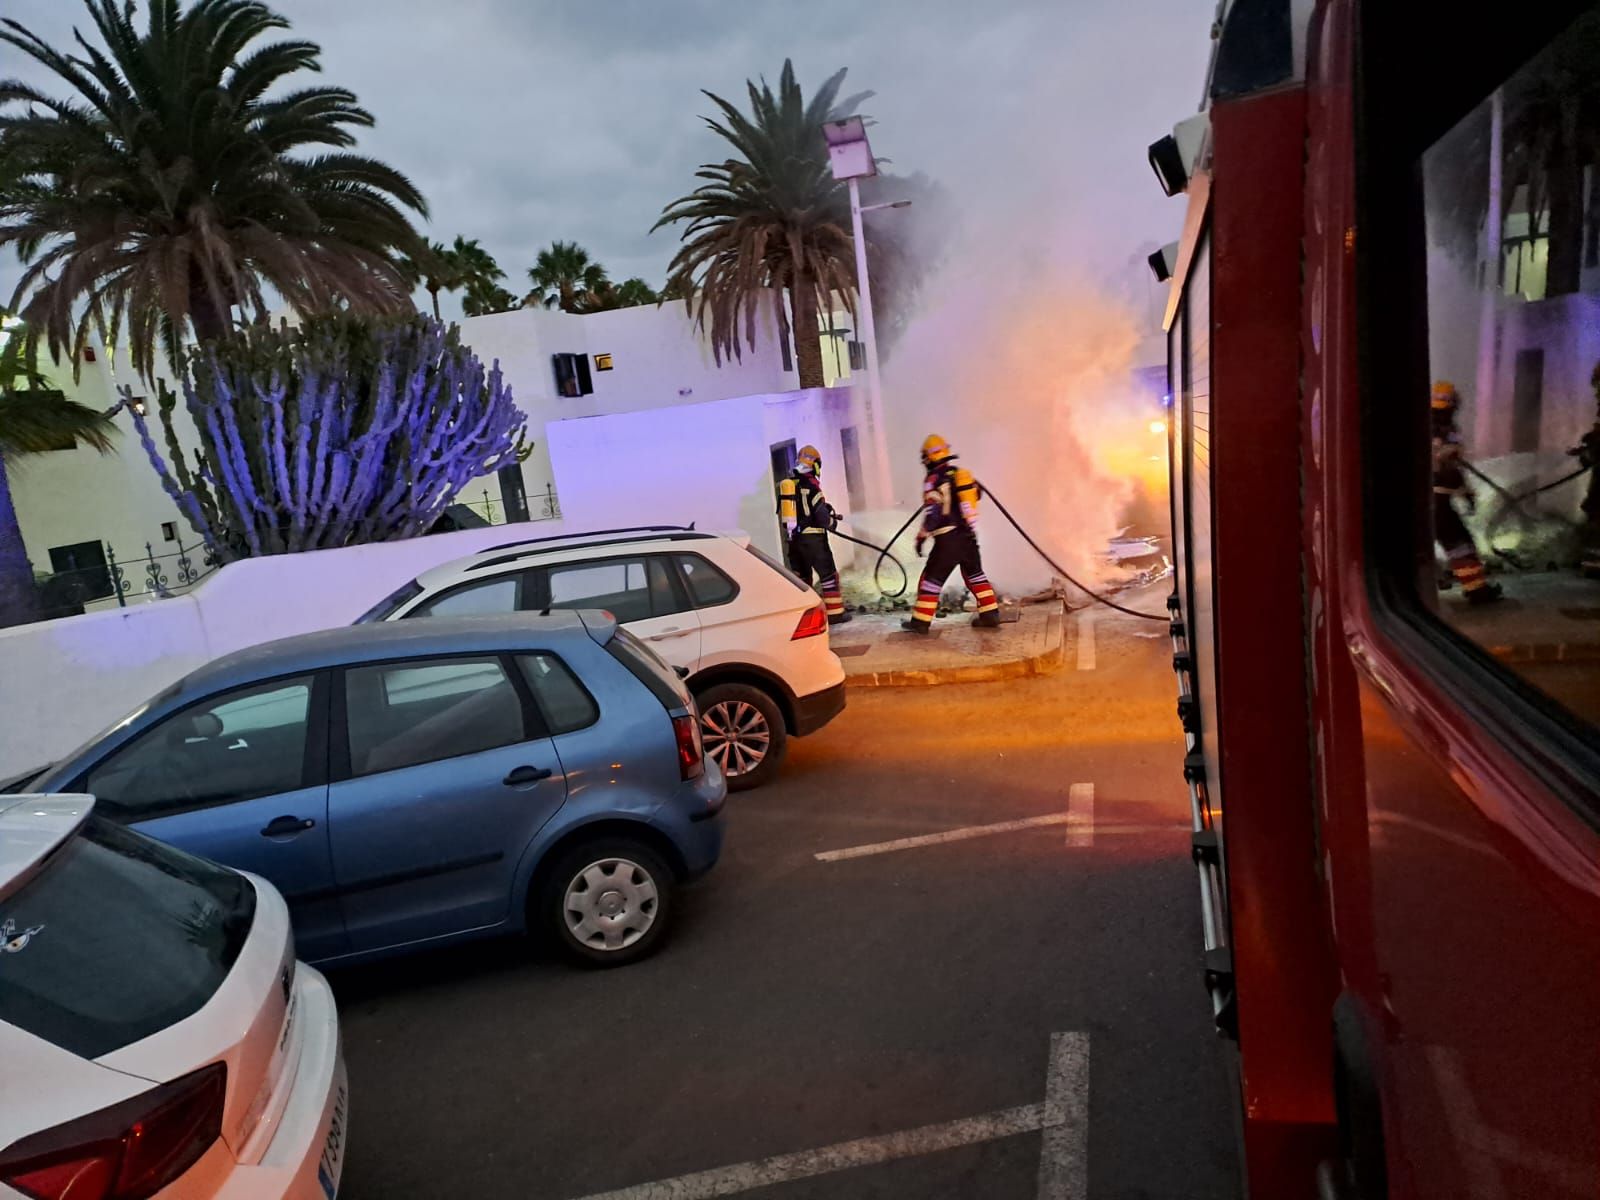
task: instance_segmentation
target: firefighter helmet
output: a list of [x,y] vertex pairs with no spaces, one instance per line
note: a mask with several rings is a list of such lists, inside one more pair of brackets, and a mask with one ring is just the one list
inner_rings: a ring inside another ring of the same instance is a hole
[[1440,411],[1452,410],[1459,405],[1459,395],[1454,385],[1447,381],[1441,380],[1434,383],[1431,394],[1431,406],[1433,410]]
[[821,464],[821,458],[820,453],[813,445],[807,444],[798,451],[796,463],[797,469],[805,473],[820,474]]
[[955,457],[948,443],[943,438],[936,434],[930,434],[924,441],[921,448],[921,457],[924,464],[930,467],[936,466]]

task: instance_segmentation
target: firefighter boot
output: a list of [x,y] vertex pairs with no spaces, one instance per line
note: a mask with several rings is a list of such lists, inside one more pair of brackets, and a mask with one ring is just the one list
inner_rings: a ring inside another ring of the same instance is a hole
[[1000,614],[997,608],[978,613],[973,619],[971,624],[977,628],[998,628],[1001,624]]
[[1493,582],[1487,582],[1479,586],[1465,591],[1465,598],[1469,604],[1478,605],[1485,605],[1501,600],[1504,594],[1500,585]]
[[931,630],[931,623],[911,618],[901,621],[901,628],[908,632],[920,635],[928,635]]

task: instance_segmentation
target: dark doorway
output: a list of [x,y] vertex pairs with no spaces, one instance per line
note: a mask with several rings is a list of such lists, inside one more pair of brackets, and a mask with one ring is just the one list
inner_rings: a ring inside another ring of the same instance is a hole
[[862,511],[866,504],[863,485],[863,474],[858,432],[856,426],[843,427],[840,431],[844,476],[851,513]]
[[508,523],[528,521],[530,516],[524,480],[520,464],[514,463],[497,471],[504,511],[505,521]]
[[1545,356],[1542,348],[1518,350],[1515,363],[1511,452],[1537,451],[1540,447],[1540,432],[1542,420],[1542,388]]
[[52,573],[73,583],[72,591],[83,599],[97,599],[111,596],[114,592],[103,543],[98,540],[49,548]]

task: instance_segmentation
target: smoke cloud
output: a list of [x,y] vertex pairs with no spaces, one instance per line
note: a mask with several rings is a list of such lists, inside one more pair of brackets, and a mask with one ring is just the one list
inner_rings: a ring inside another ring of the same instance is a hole
[[[1165,511],[1165,439],[1151,430],[1162,417],[1158,369],[1165,359],[1160,323],[1167,292],[1150,274],[1144,257],[1180,227],[1183,202],[1164,198],[1144,162],[1144,147],[1195,107],[1175,101],[1172,81],[1147,90],[1125,72],[1140,56],[1128,40],[1128,27],[1109,17],[1074,30],[1103,40],[1104,60],[1074,54],[1075,72],[1038,68],[1007,79],[996,95],[1002,109],[952,123],[947,132],[967,170],[939,180],[949,193],[938,206],[873,213],[872,223],[910,222],[893,236],[933,265],[919,291],[919,307],[884,365],[884,404],[897,501],[908,513],[920,495],[917,449],[928,432],[945,436],[971,470],[1073,575],[1092,585],[1121,575],[1103,558],[1107,541],[1138,512]],[[1054,575],[989,502],[978,527],[989,573],[1003,590],[1014,595],[1045,587]],[[1200,60],[1204,44],[1183,22],[1160,35],[1186,48],[1169,60],[1183,65]],[[1183,91],[1198,94],[1201,71],[1197,64]]]

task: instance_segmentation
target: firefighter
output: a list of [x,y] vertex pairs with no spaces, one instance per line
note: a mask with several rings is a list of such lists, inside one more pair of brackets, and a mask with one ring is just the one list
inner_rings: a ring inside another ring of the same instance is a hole
[[1485,566],[1470,535],[1453,503],[1458,496],[1472,512],[1476,501],[1467,485],[1461,462],[1461,446],[1456,424],[1460,399],[1455,387],[1447,381],[1438,381],[1433,386],[1431,395],[1432,441],[1433,527],[1435,540],[1443,550],[1455,581],[1460,583],[1466,600],[1473,604],[1491,603],[1503,597],[1500,586],[1488,580]]
[[815,584],[822,597],[829,625],[847,623],[851,618],[845,609],[837,570],[829,541],[829,532],[837,527],[838,518],[826,499],[820,486],[821,456],[815,446],[805,445],[798,453],[795,467],[779,484],[779,515],[784,527],[789,561],[793,570],[809,585]]
[[952,570],[959,568],[976,602],[978,613],[971,624],[982,629],[1000,626],[998,598],[984,573],[975,528],[981,491],[971,473],[953,463],[956,456],[943,438],[932,434],[924,441],[920,457],[928,473],[923,486],[924,511],[922,525],[915,539],[919,556],[928,540],[933,541],[919,583],[912,617],[902,623],[905,630],[922,635],[929,634],[944,583]]
[[1580,465],[1589,470],[1589,478],[1581,509],[1586,518],[1582,530],[1582,557],[1580,563],[1580,572],[1590,579],[1600,579],[1600,362],[1597,362],[1590,378],[1596,401],[1595,423],[1570,453],[1578,458]]

